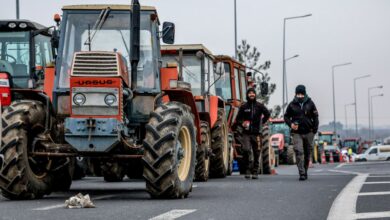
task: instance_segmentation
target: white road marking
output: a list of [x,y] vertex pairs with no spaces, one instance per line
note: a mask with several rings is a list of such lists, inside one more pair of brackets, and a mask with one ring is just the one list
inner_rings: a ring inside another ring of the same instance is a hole
[[371,175],[367,178],[390,178],[390,175],[381,175],[375,176]]
[[385,191],[381,192],[367,192],[359,193],[359,196],[369,196],[384,195],[390,195],[390,191]]
[[337,169],[342,167],[346,164],[343,163],[339,164],[339,165],[335,167]]
[[378,182],[366,182],[363,184],[390,184],[390,181],[380,181]]
[[334,170],[332,169],[328,171],[332,172],[341,173],[355,175],[363,175],[368,176],[368,174],[364,174],[362,173],[349,171],[339,170]]
[[[64,202],[63,204],[59,204],[55,205],[47,206],[39,208],[32,209],[32,210],[37,211],[45,211],[55,209],[62,208],[66,207],[65,206]],[[96,200],[100,200],[110,198],[115,197],[115,195],[104,195],[102,196],[98,196],[94,198],[91,197],[92,201]]]
[[150,219],[148,220],[172,220],[176,219],[185,215],[187,215],[196,211],[196,209],[174,209],[170,211],[157,216]]
[[344,167],[345,166],[364,166],[369,165],[384,164],[390,164],[390,162],[388,161],[378,161],[374,162],[361,162],[349,163],[345,163]]
[[377,212],[361,213],[357,213],[356,215],[356,219],[366,219],[379,218],[383,218],[390,217],[390,211],[386,211],[384,212]]
[[336,172],[350,174],[357,174],[357,176],[352,179],[342,190],[334,201],[331,208],[327,218],[329,220],[341,220],[339,219],[347,220],[351,220],[356,219],[356,205],[359,193],[365,181],[369,174],[365,174],[359,173],[346,171],[334,170],[329,170],[332,172]]

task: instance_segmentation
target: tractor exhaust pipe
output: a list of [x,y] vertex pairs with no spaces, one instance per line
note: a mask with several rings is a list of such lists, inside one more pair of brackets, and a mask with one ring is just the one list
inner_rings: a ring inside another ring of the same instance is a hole
[[141,8],[140,4],[138,0],[132,0],[132,8],[131,25],[131,29],[130,27],[131,33],[130,38],[131,46],[130,51],[131,49],[131,56],[130,60],[131,68],[131,86],[133,90],[135,90],[137,85],[137,68],[140,58],[140,20]]

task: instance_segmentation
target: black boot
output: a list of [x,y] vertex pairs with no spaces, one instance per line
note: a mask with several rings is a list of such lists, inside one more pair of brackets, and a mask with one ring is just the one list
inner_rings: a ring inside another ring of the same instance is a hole
[[251,177],[251,172],[250,171],[246,171],[245,177],[246,179],[250,179]]
[[300,175],[299,180],[300,181],[305,181],[306,179],[305,175]]
[[305,172],[305,174],[304,175],[307,181],[308,177],[308,169],[306,167]]

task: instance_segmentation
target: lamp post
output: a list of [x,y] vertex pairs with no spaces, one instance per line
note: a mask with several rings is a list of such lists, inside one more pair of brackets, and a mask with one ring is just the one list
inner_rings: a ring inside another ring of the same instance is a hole
[[371,136],[372,132],[372,130],[371,123],[372,125],[371,116],[371,100],[370,102],[371,98],[370,99],[371,95],[371,93],[370,95],[371,90],[376,89],[381,89],[383,88],[382,84],[381,86],[376,86],[368,88],[368,111],[369,115],[368,118],[369,136],[369,140],[371,140],[372,134]]
[[348,119],[347,112],[347,107],[350,106],[355,105],[355,103],[351,103],[349,104],[345,104],[344,108],[345,106],[345,122],[346,132],[346,136],[348,136],[348,121],[347,117]]
[[284,105],[286,101],[285,96],[286,92],[285,89],[286,70],[285,66],[286,62],[285,55],[285,47],[286,29],[286,22],[287,20],[303,18],[308,17],[313,15],[311,14],[308,14],[300,16],[288,17],[284,18],[283,29],[283,90],[282,111],[284,115],[285,109],[285,105]]
[[[285,98],[286,96],[285,101],[287,102],[283,103],[287,105],[288,101],[288,94],[287,79],[287,74],[286,72],[285,79],[285,86],[284,84],[285,88]],[[286,62],[292,59],[299,57],[299,54],[297,54],[293,56],[288,58],[285,60]]]
[[343,66],[350,65],[353,63],[349,62],[348,63],[344,63],[335,65],[332,66],[332,80],[333,96],[333,124],[334,128],[333,131],[336,135],[336,112],[335,95],[335,85],[334,74],[335,68]]
[[374,124],[373,109],[373,98],[378,97],[382,97],[385,95],[383,94],[377,94],[379,95],[375,95],[371,96],[370,105],[371,103],[371,115],[372,119],[371,117],[372,131],[372,136],[375,140],[375,133]]
[[238,0],[234,0],[234,21],[235,37],[235,59],[238,59],[238,55],[237,40],[237,6],[236,1]]
[[16,19],[19,19],[20,17],[19,4],[19,0],[16,0]]
[[366,75],[362,76],[354,78],[354,93],[355,109],[355,133],[357,138],[359,134],[358,133],[358,126],[357,109],[357,103],[356,86],[356,82],[357,80],[370,77],[372,75]]

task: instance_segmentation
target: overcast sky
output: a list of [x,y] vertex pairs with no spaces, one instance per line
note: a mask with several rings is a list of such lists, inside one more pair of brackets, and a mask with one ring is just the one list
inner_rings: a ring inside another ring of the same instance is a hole
[[[386,97],[374,99],[374,122],[376,126],[390,125],[390,86],[389,82],[390,58],[390,1],[386,0],[274,0],[270,1],[258,0],[237,0],[238,16],[238,39],[247,39],[249,43],[259,48],[262,53],[263,61],[270,60],[272,64],[269,72],[278,89],[271,99],[271,107],[276,104],[280,104],[282,99],[281,83],[282,77],[282,50],[283,18],[313,13],[312,17],[287,21],[286,58],[299,53],[299,58],[288,61],[287,66],[288,90],[290,100],[294,93],[294,89],[297,84],[305,84],[308,92],[319,108],[321,125],[333,120],[332,99],[331,66],[335,64],[346,62],[352,62],[352,66],[347,66],[336,69],[336,97],[337,121],[345,122],[344,104],[353,103],[353,78],[363,75],[372,74],[370,78],[358,81],[357,86],[358,90],[357,97],[359,124],[367,126],[368,122],[368,96],[367,88],[372,86],[383,85],[382,91],[372,91],[372,94],[384,93]],[[161,21],[173,21],[176,25],[176,43],[202,43],[215,54],[234,55],[234,33],[233,0],[141,0],[141,5],[156,5]],[[21,0],[21,18],[30,19],[46,25],[52,25],[52,14],[61,12],[61,6],[70,4],[105,3],[127,4],[131,1],[115,0],[85,0],[81,1],[71,0],[56,1],[50,0]],[[1,0],[0,19],[6,19],[15,18],[15,0]],[[354,114],[353,107],[348,108],[348,121],[350,128],[354,123]]]

